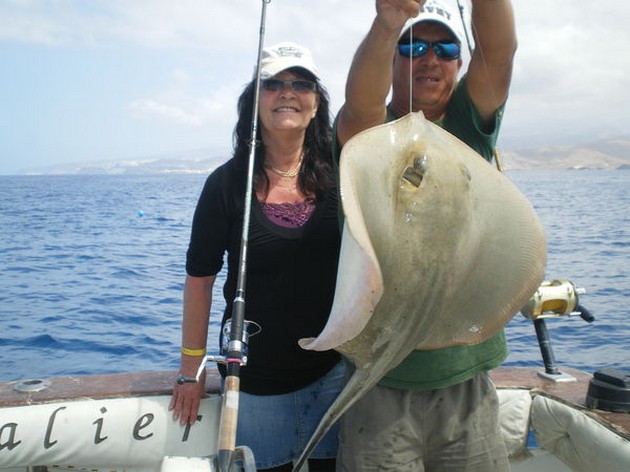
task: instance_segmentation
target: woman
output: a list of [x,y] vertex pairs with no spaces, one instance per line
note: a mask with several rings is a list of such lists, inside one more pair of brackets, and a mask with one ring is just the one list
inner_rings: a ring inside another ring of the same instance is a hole
[[[253,198],[248,242],[246,308],[245,318],[260,325],[261,332],[249,338],[248,363],[241,369],[237,443],[252,448],[258,470],[289,471],[323,414],[342,388],[344,374],[338,353],[306,351],[297,346],[298,339],[318,335],[326,322],[333,300],[340,240],[337,212],[337,191],[331,155],[331,131],[328,94],[321,84],[309,51],[293,43],[281,43],[263,50],[260,67],[261,77]],[[238,121],[235,129],[233,158],[213,172],[207,180],[196,208],[187,258],[187,274],[184,291],[181,375],[194,376],[205,349],[212,288],[227,252],[228,272],[223,291],[226,304],[222,325],[230,318],[237,280],[255,84],[252,80],[238,100]],[[171,406],[175,420],[193,424],[203,392],[203,383],[175,385]],[[337,447],[336,430],[332,430],[313,453],[309,462],[309,472],[334,471]]]

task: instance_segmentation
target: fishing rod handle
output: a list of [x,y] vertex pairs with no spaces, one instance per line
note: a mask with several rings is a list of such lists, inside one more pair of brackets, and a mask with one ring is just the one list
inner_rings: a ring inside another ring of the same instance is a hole
[[238,410],[240,383],[240,379],[238,376],[230,375],[225,378],[225,386],[223,398],[220,422],[218,444],[218,457],[220,470],[227,472],[229,468],[235,448],[238,414]]

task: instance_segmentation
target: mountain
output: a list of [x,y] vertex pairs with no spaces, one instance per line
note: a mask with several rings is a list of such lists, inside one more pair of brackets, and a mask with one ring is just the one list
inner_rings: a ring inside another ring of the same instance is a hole
[[600,169],[614,169],[630,167],[630,137],[619,137],[592,142],[578,146],[562,145],[531,148],[522,148],[499,150],[504,169],[581,169],[585,168]]
[[208,174],[214,169],[227,160],[226,156],[209,156],[209,153],[202,150],[195,150],[180,153],[135,159],[94,161],[70,163],[29,169],[22,173],[27,174],[52,174],[57,175],[66,174],[164,174],[168,173],[191,174],[195,173]]
[[[621,168],[630,168],[630,135],[596,141],[578,146],[564,145],[498,149],[504,170],[531,169],[581,169],[586,168],[611,170]],[[194,150],[173,154],[139,159],[84,162],[58,165],[26,170],[23,174],[144,174],[167,173],[202,173],[207,174],[219,165],[227,160],[227,156],[210,156],[208,151],[200,150]]]

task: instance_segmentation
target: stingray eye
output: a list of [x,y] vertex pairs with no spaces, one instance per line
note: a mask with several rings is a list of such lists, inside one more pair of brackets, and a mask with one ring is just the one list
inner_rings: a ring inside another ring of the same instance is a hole
[[428,165],[428,158],[425,154],[421,156],[417,156],[414,160],[414,169],[415,169],[422,173],[425,173],[427,169]]
[[425,155],[415,157],[413,163],[413,167],[407,167],[403,174],[403,178],[408,182],[416,187],[419,187],[423,179],[424,174],[426,171],[428,163],[428,159],[426,155]]

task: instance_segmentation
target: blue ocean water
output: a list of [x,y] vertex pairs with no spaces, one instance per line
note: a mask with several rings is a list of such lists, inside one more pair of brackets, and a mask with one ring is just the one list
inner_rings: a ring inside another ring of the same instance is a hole
[[[78,175],[74,176],[0,176],[0,381],[54,376],[176,369],[179,357],[181,306],[185,256],[193,212],[205,175]],[[593,371],[606,366],[630,369],[630,326],[628,322],[630,246],[630,171],[565,170],[564,171],[512,171],[507,174],[535,206],[544,225],[549,245],[547,279],[569,279],[587,291],[579,300],[597,319],[590,325],[578,317],[557,318],[546,321],[558,365]],[[519,314],[506,327],[510,351],[506,365],[543,365],[532,322]],[[216,353],[219,321],[223,306],[218,283],[213,302],[209,346]]]

